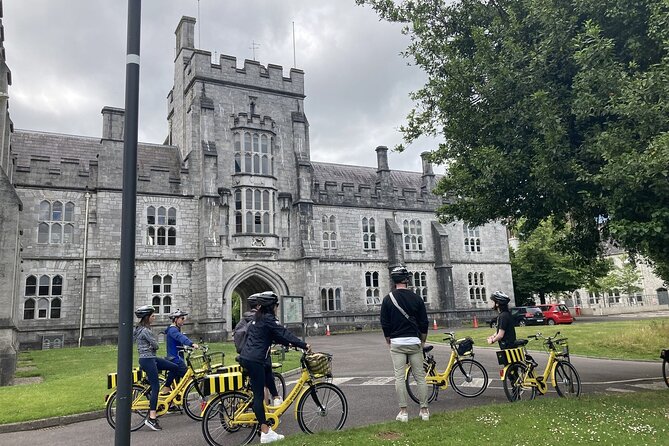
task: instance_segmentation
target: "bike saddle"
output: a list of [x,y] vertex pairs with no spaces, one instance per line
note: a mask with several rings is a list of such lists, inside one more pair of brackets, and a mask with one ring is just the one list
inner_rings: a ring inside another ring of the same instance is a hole
[[519,339],[521,340],[516,340],[514,345],[515,347],[519,347],[527,345],[529,341],[526,339]]
[[430,346],[427,346],[423,348],[423,352],[426,353],[430,352],[434,347],[433,345],[428,345]]

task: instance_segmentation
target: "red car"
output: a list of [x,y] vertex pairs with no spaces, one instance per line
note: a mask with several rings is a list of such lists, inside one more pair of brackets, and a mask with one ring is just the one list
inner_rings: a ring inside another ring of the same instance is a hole
[[563,304],[548,304],[544,305],[540,305],[538,306],[542,311],[547,324],[549,325],[562,324],[571,324],[574,319],[571,314],[567,306]]

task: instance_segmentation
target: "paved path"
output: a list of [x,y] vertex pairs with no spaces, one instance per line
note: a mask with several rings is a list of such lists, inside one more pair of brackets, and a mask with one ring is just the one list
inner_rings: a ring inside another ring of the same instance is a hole
[[[391,363],[383,337],[379,332],[347,335],[311,338],[307,341],[313,345],[315,350],[331,352],[334,356],[334,375],[347,396],[350,410],[346,427],[362,426],[394,419],[397,409]],[[638,361],[622,361],[572,357],[572,361],[580,373],[583,383],[583,393],[618,393],[665,388],[661,375],[660,362]],[[0,434],[0,445],[38,445],[61,446],[82,445],[105,446],[114,444],[114,432],[103,418],[53,428]],[[486,368],[489,374],[490,384],[488,390],[478,398],[470,399],[461,397],[450,389],[440,392],[438,399],[431,406],[431,412],[442,412],[506,401],[499,377],[495,349],[476,347],[476,357]],[[184,445],[206,445],[201,433],[200,425],[184,415],[169,414],[161,418],[162,432],[154,432],[144,428],[132,434],[132,443],[147,446]],[[292,412],[281,419],[280,432],[286,434],[300,432]],[[444,366],[450,348],[443,345],[436,345],[434,351],[438,364]],[[542,367],[546,360],[544,354],[533,354]],[[410,405],[410,417],[417,417],[418,405]],[[546,397],[555,397],[555,393],[551,391]]]

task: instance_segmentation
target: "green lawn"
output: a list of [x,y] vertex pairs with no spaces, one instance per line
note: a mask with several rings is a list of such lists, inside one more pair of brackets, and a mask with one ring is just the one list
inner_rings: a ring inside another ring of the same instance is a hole
[[304,434],[290,435],[280,443],[284,446],[299,446],[316,444],[320,446],[351,445],[440,445],[549,446],[560,445],[669,445],[669,389],[660,391],[618,395],[600,395],[584,396],[577,399],[543,398],[527,402],[496,404],[457,411],[432,414],[429,423],[415,418],[405,425],[394,421],[334,433],[328,432],[309,437]]
[[[569,339],[570,354],[577,355],[617,359],[659,359],[659,354],[662,349],[669,348],[669,319],[652,319],[648,320],[639,320],[581,323],[577,321],[568,325],[516,327],[517,338],[525,338],[529,335],[540,332],[545,336],[554,336],[557,331]],[[466,328],[455,330],[456,337],[460,338],[468,336],[473,338],[477,347],[489,346],[485,339],[496,331],[485,325],[476,329]],[[448,329],[429,331],[428,342],[440,342],[445,337],[441,334]],[[528,345],[529,350],[543,350],[542,342],[532,340]]]
[[[16,376],[40,376],[44,382],[0,388],[0,406],[13,409],[0,411],[0,424],[79,413],[104,409],[104,396],[109,392],[106,386],[106,374],[116,370],[117,350],[114,346],[98,346],[100,347],[69,348],[54,350],[22,352],[19,358],[19,366],[30,369]],[[568,337],[571,354],[626,359],[646,359],[659,360],[660,349],[669,347],[669,320],[657,319],[655,320],[591,323],[576,323],[572,325],[530,327],[518,328],[519,338],[540,331],[547,335],[552,335],[558,330]],[[486,346],[485,338],[494,331],[487,327],[456,330],[456,337],[472,336],[477,346]],[[225,351],[227,364],[234,363],[235,354],[233,343],[210,344],[211,351]],[[284,371],[298,367],[299,353],[291,351],[284,362]],[[431,331],[429,342],[441,341],[443,330]],[[541,349],[541,344],[535,341],[528,345],[530,349]]]
[[[18,377],[41,376],[43,381],[39,383],[4,387],[0,387],[0,407],[12,407],[12,410],[0,411],[0,424],[94,411],[104,409],[104,396],[110,392],[107,388],[107,374],[116,370],[117,364],[117,346],[100,346],[96,347],[68,348],[55,350],[29,351],[20,353],[18,366],[30,369],[16,374]],[[211,352],[225,352],[225,364],[233,364],[237,355],[232,343],[209,344]],[[283,371],[299,367],[299,352],[289,352],[284,363]]]

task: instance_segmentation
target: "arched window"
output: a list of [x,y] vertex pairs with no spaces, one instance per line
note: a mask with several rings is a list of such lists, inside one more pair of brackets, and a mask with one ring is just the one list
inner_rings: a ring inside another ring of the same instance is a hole
[[341,311],[341,288],[337,287],[338,288],[321,288],[321,311]]
[[61,276],[59,275],[55,275],[52,279],[51,291],[51,295],[54,296],[58,296],[62,295],[62,290],[63,280]]
[[423,244],[422,225],[420,221],[411,219],[412,220],[403,220],[403,227],[404,243],[405,251],[410,251],[419,252],[424,250]]
[[40,319],[44,319],[48,317],[49,304],[49,300],[45,298],[41,298],[38,300],[37,317]]
[[465,252],[476,253],[481,253],[481,242],[478,227],[470,227],[466,224],[463,225],[464,242]]
[[168,245],[172,246],[176,245],[177,239],[177,231],[176,227],[178,222],[177,215],[177,209],[174,207],[167,207],[161,206],[157,207],[151,206],[146,207],[146,246],[164,246]]
[[61,312],[61,299],[59,298],[53,298],[51,301],[50,314],[50,318],[53,319],[60,318]]
[[362,232],[363,250],[376,250],[376,241],[375,218],[362,217]]
[[151,300],[153,308],[154,307],[157,314],[168,314],[171,312],[172,304],[172,276],[168,274],[163,276],[157,274],[152,277],[152,295]]
[[49,293],[50,289],[50,280],[49,276],[45,275],[41,275],[39,280],[39,284],[38,293],[39,296],[47,296],[51,293]]
[[273,192],[266,189],[244,188],[239,188],[234,191],[235,201],[235,229],[236,233],[263,234],[269,234],[273,233],[273,220],[274,214],[272,211]]
[[381,303],[380,295],[379,282],[379,273],[376,271],[367,271],[364,276],[365,278],[365,294],[366,302],[367,306],[378,305]]
[[471,303],[475,304],[478,302],[483,302],[487,301],[486,288],[485,289],[484,272],[469,272],[468,275],[469,295]]
[[336,217],[333,215],[322,215],[323,237],[323,249],[330,250],[337,248],[337,238]]
[[418,295],[422,297],[423,301],[427,303],[428,288],[427,285],[427,273],[423,271],[416,271],[411,274],[413,275],[412,280],[412,288],[414,292]]
[[233,134],[233,143],[235,152],[234,159],[234,168],[235,173],[240,173],[258,175],[271,175],[273,162],[271,146],[272,144],[272,138],[264,133],[256,133],[244,132],[244,141],[242,149],[241,138],[239,131]]
[[41,244],[71,244],[74,240],[74,224],[64,224],[61,222],[72,222],[74,219],[75,206],[73,202],[66,202],[64,206],[62,201],[50,202],[46,200],[40,202],[39,213],[39,221],[37,231],[37,242]]
[[25,292],[25,296],[34,296],[36,295],[37,285],[37,278],[33,275],[31,275],[26,278]]
[[33,298],[29,298],[24,301],[24,312],[23,319],[35,319],[35,301]]

